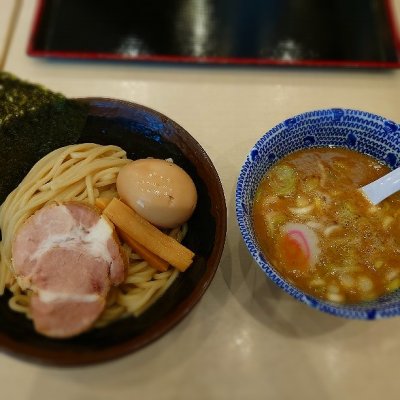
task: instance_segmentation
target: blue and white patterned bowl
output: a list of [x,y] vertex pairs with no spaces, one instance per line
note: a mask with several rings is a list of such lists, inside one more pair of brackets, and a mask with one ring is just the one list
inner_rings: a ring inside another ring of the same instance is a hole
[[264,257],[255,237],[252,222],[252,213],[253,199],[258,185],[268,169],[277,161],[284,156],[296,150],[313,147],[324,147],[331,146],[347,148],[370,155],[392,168],[400,166],[400,125],[383,117],[366,112],[348,109],[335,108],[308,112],[286,120],[270,130],[257,142],[248,155],[239,175],[236,191],[236,211],[239,227],[245,243],[252,256],[267,276],[281,288],[298,300],[314,308],[340,317],[372,320],[400,315],[400,289],[390,294],[370,302],[346,305],[337,304],[319,299],[304,293],[282,278],[279,274]]

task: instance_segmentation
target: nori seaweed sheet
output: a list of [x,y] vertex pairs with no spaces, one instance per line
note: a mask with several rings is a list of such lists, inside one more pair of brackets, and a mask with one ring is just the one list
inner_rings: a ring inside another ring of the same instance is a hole
[[2,175],[0,182],[0,205],[7,196],[23,178],[34,164],[41,158],[57,148],[76,143],[85,124],[87,112],[85,105],[75,100],[69,99],[62,95],[51,91],[39,85],[33,84],[20,80],[11,74],[4,72],[0,72],[0,168]]

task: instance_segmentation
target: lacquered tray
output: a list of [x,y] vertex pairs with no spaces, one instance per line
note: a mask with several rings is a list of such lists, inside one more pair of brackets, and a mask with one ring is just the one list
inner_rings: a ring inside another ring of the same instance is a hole
[[28,54],[37,57],[88,59],[108,59],[153,62],[235,64],[347,67],[394,68],[400,67],[400,47],[391,0],[249,0],[72,0],[39,0],[28,48]]

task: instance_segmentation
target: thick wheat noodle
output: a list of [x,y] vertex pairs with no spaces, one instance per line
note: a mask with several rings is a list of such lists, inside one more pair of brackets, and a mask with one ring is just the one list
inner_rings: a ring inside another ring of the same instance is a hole
[[136,310],[140,309],[144,304],[150,300],[150,299],[156,292],[160,287],[159,285],[154,285],[145,291],[138,294],[123,294],[121,293],[118,297],[118,303],[126,307],[128,311],[134,314]]
[[117,168],[113,167],[103,171],[98,172],[98,173],[93,176],[93,182],[95,183],[106,180],[115,179],[117,175],[119,168]]
[[146,261],[139,261],[141,262],[137,265],[140,265],[140,270],[135,270],[135,266],[134,268],[128,268],[128,276],[134,276],[138,277],[145,276],[149,274],[152,276],[156,273],[156,270],[154,268],[150,267],[148,267],[148,265]]
[[[128,270],[128,275],[130,275],[134,273],[137,273],[141,271],[146,268],[147,264],[148,265],[146,261],[141,261],[129,265]],[[131,257],[130,255],[129,257]]]
[[90,175],[87,175],[85,179],[88,201],[90,204],[94,204],[94,194],[92,178]]
[[59,192],[56,197],[56,200],[60,201],[64,201],[72,198],[76,198],[80,195],[86,191],[86,186],[85,182],[77,182],[64,190],[64,191]]
[[113,167],[100,172],[95,175],[94,175],[93,179],[96,183],[97,181],[98,180],[111,179],[115,177],[118,173],[119,172],[119,168],[117,168]]
[[60,188],[78,181],[85,178],[89,174],[95,171],[101,170],[101,169],[117,165],[122,166],[126,164],[125,160],[117,159],[111,159],[103,160],[93,160],[90,166],[81,162],[74,165],[77,167],[74,172],[69,171],[64,174],[58,176],[55,180],[51,181],[48,185],[50,186],[52,191],[56,191]]
[[[29,305],[31,292],[21,290],[12,273],[11,250],[12,241],[15,233],[24,221],[37,210],[45,205],[54,201],[82,201],[94,204],[95,199],[103,193],[116,193],[115,183],[120,168],[128,162],[125,151],[116,146],[101,146],[94,144],[88,143],[68,146],[56,150],[41,159],[30,171],[18,187],[7,198],[0,208],[0,225],[3,239],[0,243],[0,295],[7,287],[12,293],[9,303],[10,308],[25,315],[30,318]],[[161,273],[152,268],[127,246],[123,243],[123,249],[127,254],[129,261],[126,280],[118,287],[112,287],[106,302],[106,308],[96,323],[95,327],[103,327],[116,320],[131,315],[138,316],[154,303],[168,289],[180,272],[173,268]],[[170,235],[180,242],[186,233],[187,226],[171,231]]]
[[[54,151],[39,161],[31,170],[20,184],[26,186],[24,190],[19,190],[15,201],[19,200],[18,195],[29,197],[40,187],[45,183],[49,181],[68,155],[70,146],[65,147]],[[38,182],[31,178],[32,176],[37,177],[43,176]],[[58,160],[53,164],[49,161],[55,158]],[[87,147],[87,145],[80,145],[79,148],[83,147]]]
[[145,280],[151,279],[153,275],[153,271],[149,270],[151,271],[146,271],[141,273],[130,275],[127,276],[124,283],[135,284],[139,284],[143,282],[143,279],[147,279]]
[[[13,213],[20,205],[26,203],[39,188],[51,179],[54,173],[68,154],[68,149],[72,146],[68,146],[57,150],[56,150],[43,158],[34,166],[23,180],[19,186],[22,189],[13,191],[7,198],[6,200],[0,208],[0,226],[4,227],[3,220],[4,211],[6,208],[8,213]],[[86,148],[89,145],[78,145],[80,149],[82,147]],[[57,160],[53,163],[49,162],[53,159]],[[11,208],[9,207],[9,203],[11,203]],[[43,177],[40,180],[39,177]]]
[[[65,170],[70,168],[75,164],[79,162],[79,160],[77,159],[71,159],[66,162],[64,162],[61,164],[60,164],[58,168],[54,169],[53,175],[53,179],[58,176],[62,174]],[[45,185],[39,188],[40,191],[45,190],[46,190],[46,186]]]
[[95,183],[95,185],[97,188],[101,188],[107,186],[108,186],[114,183],[116,179],[116,176],[115,178],[107,180],[102,181],[102,179],[100,182],[100,180]]
[[167,280],[164,281],[163,284],[158,291],[156,291],[152,297],[147,303],[142,305],[142,306],[135,310],[134,315],[138,316],[144,312],[146,310],[159,299],[172,284],[175,280],[179,274],[179,270],[175,269],[171,269],[170,275]]

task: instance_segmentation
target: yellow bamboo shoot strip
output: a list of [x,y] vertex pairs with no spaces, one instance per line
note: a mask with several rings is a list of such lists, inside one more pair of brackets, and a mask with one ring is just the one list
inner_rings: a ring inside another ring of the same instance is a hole
[[95,199],[95,206],[96,206],[103,212],[104,210],[111,201],[112,199],[113,198],[99,197]]
[[107,206],[104,210],[104,213],[117,227],[150,251],[169,263],[176,268],[183,272],[192,264],[194,253],[174,239],[165,234],[139,215],[129,207],[115,197]]
[[158,271],[163,272],[167,271],[169,267],[169,263],[153,253],[141,244],[135,240],[126,233],[121,229],[117,228],[117,231],[124,242],[130,246],[133,250],[137,254],[142,257],[142,259],[148,262],[150,266],[154,268]]
[[[163,272],[167,271],[169,267],[169,263],[156,255],[139,243],[132,238],[126,233],[117,227],[116,228],[117,232],[121,239],[132,248],[134,252],[141,256],[143,260],[147,261],[149,265],[156,269],[158,271]],[[112,199],[110,198],[98,197],[95,201],[95,205],[103,212]]]

